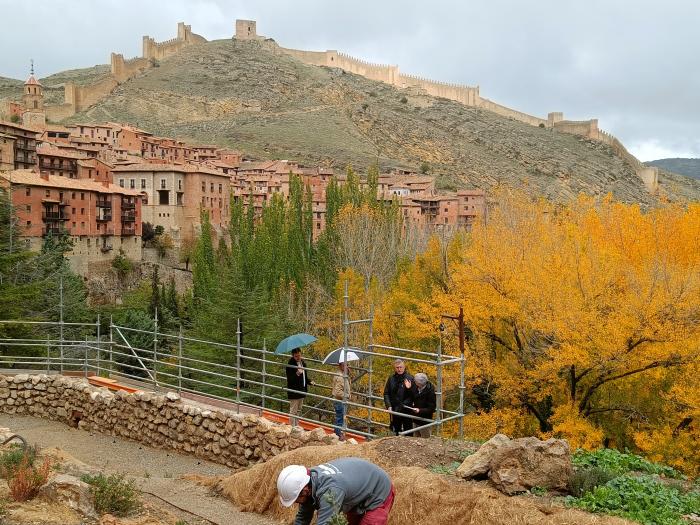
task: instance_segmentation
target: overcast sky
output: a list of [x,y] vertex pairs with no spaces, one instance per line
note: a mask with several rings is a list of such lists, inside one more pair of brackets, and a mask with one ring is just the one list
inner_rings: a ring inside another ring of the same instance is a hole
[[43,77],[58,71],[108,63],[110,51],[122,53],[127,58],[141,55],[142,36],[147,34],[160,41],[175,37],[177,21],[191,24],[192,30],[210,40],[232,37],[236,18],[257,20],[258,33],[275,39],[282,46],[313,50],[335,49],[369,61],[399,65],[401,71],[437,80],[480,86],[481,95],[504,105],[545,118],[548,111],[562,111],[568,120],[599,118],[600,127],[616,135],[642,161],[668,157],[700,157],[700,0],[483,0],[403,2],[399,1],[259,0],[0,0],[0,75],[24,80],[28,73],[30,57],[35,60],[37,75]]

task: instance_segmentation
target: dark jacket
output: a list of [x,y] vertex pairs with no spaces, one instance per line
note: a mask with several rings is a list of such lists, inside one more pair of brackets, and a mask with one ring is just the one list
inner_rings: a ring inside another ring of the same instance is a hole
[[431,382],[428,381],[423,390],[420,393],[416,384],[414,383],[412,388],[413,392],[413,407],[418,408],[419,410],[418,416],[431,419],[436,409],[436,396],[434,388]]
[[379,467],[365,460],[357,458],[340,458],[310,469],[311,496],[299,508],[293,525],[308,525],[312,520],[315,511],[318,510],[317,525],[327,525],[335,515],[341,512],[347,513],[352,511],[361,515],[382,505],[391,492],[392,486],[389,476]]
[[397,412],[408,412],[404,409],[404,405],[412,406],[413,388],[414,384],[411,389],[405,389],[404,380],[408,379],[413,383],[413,376],[406,371],[400,375],[394,373],[388,378],[384,389],[384,399],[385,407],[390,408]]
[[296,399],[305,398],[308,391],[308,385],[310,384],[311,380],[308,375],[306,362],[302,359],[301,363],[304,373],[301,375],[297,375],[298,365],[292,356],[287,365],[286,369],[287,387],[288,389],[298,391],[296,392],[287,392],[288,399]]

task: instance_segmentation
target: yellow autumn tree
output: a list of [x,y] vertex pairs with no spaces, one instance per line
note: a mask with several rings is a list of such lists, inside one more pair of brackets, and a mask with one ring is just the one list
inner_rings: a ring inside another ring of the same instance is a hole
[[[432,286],[430,297],[403,301],[412,312],[411,333],[431,333],[440,312],[455,312],[462,306],[471,332],[469,377],[478,410],[506,411],[534,419],[541,434],[570,437],[576,445],[597,446],[606,438],[621,446],[634,446],[634,433],[665,425],[688,433],[697,423],[682,425],[693,410],[667,412],[670,402],[691,405],[685,394],[694,387],[677,382],[683,371],[697,364],[700,334],[700,206],[667,206],[649,211],[605,199],[600,202],[583,197],[566,207],[505,193],[483,223],[477,225],[450,269],[445,286]],[[398,279],[397,286],[409,286],[421,280],[410,274],[420,273],[420,258],[406,274],[409,282]],[[659,391],[637,395],[646,383]],[[396,303],[406,294],[393,290],[390,295]],[[491,386],[487,396],[478,389],[485,384]]]

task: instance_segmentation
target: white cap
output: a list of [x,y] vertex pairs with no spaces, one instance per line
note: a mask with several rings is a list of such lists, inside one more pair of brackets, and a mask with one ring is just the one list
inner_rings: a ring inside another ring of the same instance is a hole
[[310,477],[305,466],[299,465],[291,465],[284,468],[279,474],[277,482],[277,488],[281,504],[285,507],[289,507],[295,502],[303,488],[309,483]]

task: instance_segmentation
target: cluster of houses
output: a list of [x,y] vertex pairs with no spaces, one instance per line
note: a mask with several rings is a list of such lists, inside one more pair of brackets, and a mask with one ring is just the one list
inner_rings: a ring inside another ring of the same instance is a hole
[[[16,237],[30,249],[39,249],[44,235],[66,233],[73,239],[73,252],[67,255],[78,272],[86,275],[95,264],[108,264],[118,252],[136,261],[142,257],[141,235],[144,223],[162,227],[177,248],[199,234],[201,210],[207,210],[215,233],[223,234],[229,226],[231,199],[242,199],[246,205],[254,205],[258,213],[276,193],[288,198],[291,174],[298,175],[311,190],[313,203],[314,237],[318,237],[325,227],[326,189],[332,177],[342,184],[346,178],[325,167],[305,167],[288,160],[248,161],[240,152],[211,145],[193,145],[171,138],[159,137],[131,125],[114,123],[29,126],[0,120],[0,185],[9,189],[16,216],[13,225]],[[433,177],[396,170],[379,176],[377,199],[396,199],[407,224],[429,227],[467,227],[485,210],[485,194],[479,190],[464,190],[453,193],[436,192]],[[41,97],[41,86],[32,75],[25,85],[36,97]]]

